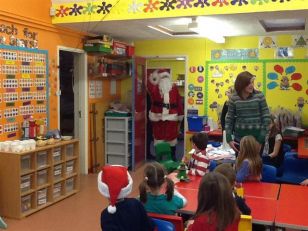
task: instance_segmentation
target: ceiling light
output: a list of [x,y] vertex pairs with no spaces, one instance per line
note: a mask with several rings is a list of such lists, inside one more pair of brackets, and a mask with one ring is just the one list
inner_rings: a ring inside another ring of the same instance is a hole
[[205,23],[200,24],[203,25],[208,25],[205,27],[200,26],[198,22],[197,23],[197,18],[192,18],[192,22],[188,24],[188,29],[195,32],[199,34],[199,36],[204,37],[216,43],[225,43],[225,39],[222,35],[221,36],[217,30],[217,27],[214,27],[216,26]]
[[183,57],[176,57],[176,60],[181,61],[185,60],[185,58]]

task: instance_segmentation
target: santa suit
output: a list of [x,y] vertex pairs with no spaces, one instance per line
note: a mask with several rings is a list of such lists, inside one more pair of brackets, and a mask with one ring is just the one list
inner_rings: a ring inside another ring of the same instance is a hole
[[159,88],[158,84],[154,84],[149,80],[147,86],[151,99],[151,108],[149,112],[149,118],[152,123],[154,140],[154,144],[164,141],[170,143],[171,146],[175,146],[177,142],[178,130],[178,125],[183,119],[184,115],[182,100],[177,88],[173,83],[171,90],[168,93],[162,94]]

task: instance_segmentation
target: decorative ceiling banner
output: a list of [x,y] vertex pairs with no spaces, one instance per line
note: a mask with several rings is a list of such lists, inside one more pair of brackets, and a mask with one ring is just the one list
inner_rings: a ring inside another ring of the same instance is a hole
[[276,48],[277,46],[277,40],[276,36],[260,36],[259,39],[259,46],[260,50],[262,48]]
[[217,60],[239,60],[246,59],[253,60],[258,59],[259,55],[259,53],[258,49],[223,49],[221,50],[212,50],[211,53],[211,59],[212,61]]
[[160,0],[129,0],[125,1],[111,0],[101,0],[97,1],[73,1],[70,3],[64,3],[52,4],[51,10],[52,14],[52,23],[59,23],[86,22],[138,19],[159,18],[173,17],[214,15],[262,12],[298,10],[308,9],[308,4],[302,0],[246,0]]
[[308,35],[293,35],[292,38],[292,46],[296,48],[307,48],[308,46]]

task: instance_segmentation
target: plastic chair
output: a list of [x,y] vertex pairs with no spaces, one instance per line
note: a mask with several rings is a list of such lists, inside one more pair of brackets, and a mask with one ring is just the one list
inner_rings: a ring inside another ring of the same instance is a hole
[[275,183],[277,181],[276,176],[277,171],[276,167],[269,165],[263,164],[262,169],[262,180],[260,181],[264,182]]
[[246,215],[241,215],[240,221],[238,227],[238,231],[252,231],[252,216]]
[[156,228],[155,226],[155,231],[175,231],[174,223],[173,225],[171,222],[159,219],[153,218],[152,217],[153,223],[154,221]]
[[211,160],[210,163],[209,168],[210,172],[214,171],[214,170],[217,166],[217,161],[215,160]]
[[175,231],[184,231],[184,227],[182,217],[174,215],[159,214],[155,213],[148,213],[148,216],[152,218],[158,219],[170,222],[174,225],[175,229]]
[[308,178],[308,159],[299,159],[297,155],[297,153],[291,152],[287,153],[286,153],[283,164],[283,172],[282,176],[277,178],[278,181],[281,182],[287,183],[298,184],[304,180]]
[[164,166],[168,173],[169,173],[177,169],[180,163],[176,161],[173,161],[171,155],[171,148],[169,143],[163,142],[155,145],[156,160]]

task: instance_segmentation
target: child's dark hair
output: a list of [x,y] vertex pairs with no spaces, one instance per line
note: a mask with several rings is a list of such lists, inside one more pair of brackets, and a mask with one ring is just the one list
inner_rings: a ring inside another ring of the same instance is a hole
[[167,183],[166,190],[167,200],[169,201],[171,200],[174,193],[174,185],[173,181],[166,176],[166,172],[163,166],[157,162],[152,162],[147,164],[144,170],[144,180],[140,183],[139,187],[140,199],[141,202],[146,203],[147,199],[147,187],[151,189],[157,189],[161,187],[165,182]]
[[208,142],[208,137],[206,133],[204,132],[200,132],[195,134],[191,137],[191,142],[193,142],[198,149],[201,150],[205,150],[207,146]]
[[235,171],[232,167],[231,164],[225,163],[221,163],[223,164],[219,164],[214,170],[214,172],[216,172],[220,173],[225,176],[228,180],[231,186],[232,187],[235,183],[236,179],[236,175]]
[[217,230],[221,231],[225,230],[227,226],[231,224],[240,218],[240,213],[235,203],[232,193],[231,187],[229,182],[225,176],[220,173],[216,172],[210,172],[203,176],[199,186],[198,197],[198,205],[197,210],[195,216],[196,217],[205,213],[209,216],[208,222],[212,224],[213,220],[212,215],[217,217]]

